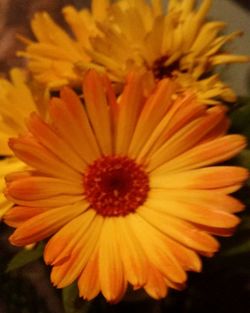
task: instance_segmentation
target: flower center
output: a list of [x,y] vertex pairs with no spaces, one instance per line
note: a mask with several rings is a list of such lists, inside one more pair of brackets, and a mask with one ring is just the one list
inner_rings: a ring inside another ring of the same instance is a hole
[[114,156],[106,156],[97,160],[87,168],[84,178],[84,185],[86,198],[94,209],[100,214],[104,216],[124,216],[135,211],[146,200],[149,189],[149,181],[148,176],[141,165],[138,164],[133,160],[126,157]]
[[163,56],[155,60],[155,61],[152,68],[153,73],[155,78],[160,79],[164,78],[165,77],[172,77],[174,71],[178,69],[179,69],[179,62],[178,60],[168,66],[164,65],[168,58],[168,56]]

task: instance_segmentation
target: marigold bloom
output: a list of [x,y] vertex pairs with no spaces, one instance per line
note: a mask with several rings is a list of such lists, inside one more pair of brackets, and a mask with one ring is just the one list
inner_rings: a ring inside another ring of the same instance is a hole
[[130,74],[123,92],[117,99],[108,79],[91,70],[85,77],[83,88],[84,102],[67,86],[62,89],[60,98],[52,98],[49,109],[51,123],[47,123],[34,113],[28,123],[29,134],[10,140],[10,146],[18,158],[34,169],[7,176],[6,196],[17,205],[5,214],[5,222],[16,229],[10,239],[11,243],[18,246],[27,245],[52,236],[46,246],[44,254],[45,262],[53,267],[50,280],[58,287],[65,287],[77,279],[81,297],[89,300],[101,292],[108,301],[117,302],[122,298],[129,282],[135,289],[144,288],[149,295],[157,299],[166,296],[169,287],[180,289],[186,283],[186,271],[201,271],[201,262],[198,254],[212,256],[220,246],[212,235],[229,235],[240,220],[233,213],[241,211],[244,206],[229,194],[239,189],[248,174],[244,168],[224,165],[218,166],[213,164],[229,159],[245,147],[245,138],[239,135],[225,135],[228,124],[223,107],[219,106],[206,110],[205,106],[198,103],[192,94],[177,98],[174,96],[176,85],[168,79],[161,80],[149,95],[144,93],[145,75],[140,73]]
[[92,39],[93,48],[90,52],[93,61],[107,68],[114,80],[122,80],[125,74],[134,66],[143,67],[153,71],[156,78],[169,77],[175,78],[185,88],[192,88],[198,95],[200,101],[210,104],[218,103],[217,98],[230,102],[234,102],[236,98],[233,92],[228,86],[221,82],[218,75],[212,75],[211,71],[218,65],[239,62],[246,62],[250,60],[249,56],[233,55],[224,51],[224,45],[239,36],[241,32],[235,32],[228,35],[219,35],[220,31],[225,28],[226,23],[219,21],[207,21],[206,16],[213,0],[203,0],[198,8],[195,8],[195,0],[169,0],[166,16],[161,0],[152,0],[151,5],[142,0],[137,1],[121,0],[111,6],[109,18],[102,22],[99,27],[103,35]]
[[0,78],[0,104],[1,102],[0,111],[0,155],[7,158],[0,160],[0,217],[13,205],[12,202],[7,201],[2,192],[5,187],[4,176],[9,173],[28,167],[15,157],[8,145],[8,140],[9,138],[25,132],[26,130],[25,119],[28,118],[31,112],[36,111],[44,115],[45,107],[41,97],[40,98],[38,92],[36,102],[30,89],[26,83],[25,73],[16,68],[10,71],[11,82],[3,78]]
[[109,1],[103,0],[93,0],[91,12],[87,9],[77,11],[73,6],[68,6],[63,9],[63,13],[65,18],[77,40],[72,39],[59,25],[58,26],[46,12],[38,12],[34,17],[31,23],[31,28],[37,40],[37,43],[25,38],[20,37],[27,45],[27,49],[18,53],[19,56],[23,56],[29,59],[29,67],[34,74],[35,79],[39,82],[45,84],[50,88],[57,88],[66,84],[77,85],[82,81],[82,73],[76,69],[79,63],[86,68],[98,67],[91,63],[90,56],[86,53],[86,49],[90,48],[89,39],[90,35],[95,36],[99,32],[95,23],[103,19],[106,15],[106,11]]
[[32,28],[38,42],[28,42],[27,50],[21,53],[29,59],[29,67],[39,81],[47,84],[51,87],[57,87],[65,84],[80,85],[82,78],[82,72],[91,67],[95,67],[101,71],[106,69],[110,77],[114,82],[123,83],[128,72],[133,68],[137,67],[152,71],[156,78],[171,77],[177,80],[180,84],[181,90],[190,88],[197,93],[200,101],[209,104],[218,104],[218,98],[233,103],[236,99],[234,92],[220,80],[218,74],[211,74],[217,65],[249,61],[249,56],[234,55],[224,51],[224,45],[239,36],[241,32],[236,32],[226,35],[219,35],[220,31],[225,28],[225,23],[218,21],[207,21],[206,16],[213,0],[204,0],[196,10],[194,0],[169,0],[166,15],[160,0],[152,0],[150,5],[144,0],[133,1],[127,0],[121,0],[114,2],[92,0],[92,16],[87,10],[77,11],[71,7],[67,7],[62,11],[76,39],[72,39],[52,21],[46,13],[38,14],[32,22]]

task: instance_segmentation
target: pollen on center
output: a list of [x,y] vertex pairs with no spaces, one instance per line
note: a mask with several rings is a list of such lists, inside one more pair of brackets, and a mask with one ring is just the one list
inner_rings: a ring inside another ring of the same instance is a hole
[[149,178],[142,165],[138,164],[133,160],[122,156],[106,156],[97,160],[89,166],[84,176],[84,186],[86,198],[94,209],[103,216],[123,216],[135,212],[138,207],[143,204],[147,197],[149,189]]

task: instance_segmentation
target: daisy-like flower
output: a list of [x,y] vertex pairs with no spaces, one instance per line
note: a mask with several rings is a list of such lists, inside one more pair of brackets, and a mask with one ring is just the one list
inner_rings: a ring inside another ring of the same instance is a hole
[[8,145],[9,138],[26,132],[26,128],[25,121],[29,116],[31,112],[36,111],[44,116],[45,110],[45,103],[39,95],[40,90],[35,97],[26,83],[25,74],[18,68],[10,70],[10,81],[0,77],[0,104],[1,102],[0,111],[0,155],[2,158],[0,161],[0,217],[13,205],[12,202],[7,201],[2,192],[5,187],[4,176],[12,172],[26,168],[26,165],[15,157]]
[[67,84],[78,85],[81,80],[82,74],[77,69],[77,63],[86,68],[95,67],[95,65],[91,64],[89,55],[85,51],[90,48],[89,39],[90,35],[95,36],[99,32],[96,26],[96,22],[101,21],[106,15],[106,11],[109,1],[103,0],[93,0],[92,5],[91,12],[87,9],[77,11],[73,6],[68,6],[63,9],[64,17],[75,36],[76,40],[72,38],[58,25],[54,21],[46,12],[38,12],[34,17],[31,23],[31,27],[37,41],[32,41],[26,38],[20,37],[27,45],[27,49],[18,53],[19,56],[23,56],[29,59],[29,68],[33,73],[36,80],[40,83],[44,84],[49,88],[54,89]]
[[121,81],[132,66],[143,67],[152,71],[156,78],[171,77],[175,78],[184,89],[189,88],[193,89],[203,103],[214,104],[218,103],[217,98],[230,102],[234,102],[236,98],[234,93],[228,86],[221,82],[218,75],[210,74],[217,65],[239,62],[246,62],[250,60],[249,56],[235,55],[225,52],[223,48],[225,44],[241,34],[237,31],[228,35],[219,35],[220,31],[225,28],[226,23],[219,21],[207,21],[206,16],[213,0],[203,0],[198,8],[195,8],[195,0],[169,0],[166,15],[161,0],[152,0],[150,5],[143,0],[136,1],[120,0],[113,4],[110,8],[109,18],[102,22],[99,27],[103,34],[92,39],[93,48],[90,52],[93,61],[107,68],[111,77],[115,80]]
[[207,21],[206,16],[213,0],[203,0],[198,8],[195,8],[195,0],[169,0],[166,14],[160,0],[152,0],[150,4],[143,0],[134,1],[126,0],[121,0],[114,2],[92,0],[92,14],[86,10],[77,11],[71,7],[66,7],[63,11],[66,20],[72,29],[75,39],[71,39],[61,28],[52,21],[46,13],[38,13],[32,22],[32,28],[38,42],[27,41],[27,51],[20,53],[29,59],[29,66],[36,79],[52,87],[57,87],[65,84],[78,85],[82,82],[82,72],[91,67],[95,67],[101,71],[106,69],[112,81],[123,84],[127,73],[133,68],[142,68],[152,71],[157,79],[165,77],[172,77],[180,83],[180,92],[189,88],[196,92],[200,101],[209,104],[218,104],[218,98],[232,103],[237,99],[233,91],[221,81],[218,74],[211,74],[217,65],[249,61],[249,56],[235,55],[224,51],[224,45],[239,36],[241,32],[236,32],[226,35],[219,35],[220,31],[224,29],[225,23],[218,21]]
[[217,106],[207,110],[191,94],[175,98],[175,84],[166,78],[160,81],[150,93],[145,93],[146,74],[136,73],[130,74],[123,92],[117,99],[108,79],[91,70],[85,76],[83,88],[84,102],[68,87],[64,87],[59,98],[52,98],[49,109],[51,123],[46,123],[34,112],[28,123],[29,132],[25,135],[11,140],[9,144],[15,155],[33,169],[29,171],[7,175],[6,196],[17,205],[5,214],[5,222],[16,229],[10,238],[11,243],[18,246],[30,244],[51,237],[46,246],[44,254],[45,262],[53,266],[51,277],[53,284],[61,288],[77,280],[81,297],[90,300],[101,292],[108,301],[117,302],[122,298],[129,282],[135,289],[144,288],[149,295],[157,299],[166,296],[169,287],[180,289],[186,283],[186,271],[201,271],[201,262],[198,254],[211,256],[218,250],[219,244],[212,235],[229,235],[240,220],[233,213],[243,210],[243,205],[229,194],[239,189],[248,174],[244,168],[226,165],[214,166],[214,164],[229,159],[245,147],[245,138],[239,135],[225,135],[228,124],[223,107]]

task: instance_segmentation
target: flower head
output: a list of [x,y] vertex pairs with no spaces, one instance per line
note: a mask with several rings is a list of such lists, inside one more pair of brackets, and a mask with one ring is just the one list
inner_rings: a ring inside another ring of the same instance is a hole
[[249,56],[234,55],[224,51],[224,45],[239,36],[241,32],[235,32],[228,35],[219,35],[220,31],[225,28],[225,23],[218,21],[207,21],[206,16],[213,0],[203,0],[198,8],[195,8],[195,0],[172,0],[168,1],[167,13],[165,15],[162,1],[154,0],[149,4],[142,0],[136,1],[120,0],[113,4],[110,9],[108,18],[99,24],[102,35],[92,39],[92,48],[90,54],[94,62],[107,68],[110,75],[114,80],[121,81],[130,69],[134,67],[142,67],[152,71],[156,78],[171,77],[177,80],[184,89],[190,88],[196,92],[203,103],[213,104],[218,103],[218,98],[231,102],[235,101],[235,96],[232,90],[219,80],[218,75],[212,75],[211,71],[218,65],[239,62],[246,62],[250,60]]
[[8,158],[0,160],[0,217],[14,204],[8,201],[7,201],[2,192],[5,186],[4,176],[14,171],[23,169],[27,167],[24,163],[17,159],[8,145],[8,138],[22,134],[27,131],[25,123],[31,112],[35,111],[42,115],[45,115],[46,105],[46,101],[39,89],[34,96],[26,81],[26,75],[22,70],[15,68],[10,71],[10,81],[0,77],[0,100],[1,104],[0,109],[0,155]]
[[110,1],[102,0],[104,1],[93,0],[91,12],[87,9],[77,11],[74,7],[70,6],[64,7],[63,12],[65,19],[70,27],[76,39],[71,38],[60,26],[56,24],[50,16],[45,12],[38,12],[34,17],[31,23],[31,27],[37,41],[32,41],[25,38],[21,38],[27,45],[27,49],[18,53],[19,56],[23,56],[29,59],[29,67],[33,73],[36,80],[52,89],[68,84],[77,85],[82,81],[82,73],[77,70],[78,63],[87,68],[96,66],[91,64],[90,56],[85,51],[90,48],[89,39],[90,35],[94,36],[99,33],[96,23],[105,17],[107,7]]
[[209,104],[218,104],[218,99],[233,103],[237,99],[233,91],[220,80],[219,76],[212,73],[217,65],[249,61],[249,56],[236,55],[226,52],[224,46],[242,33],[236,32],[226,35],[219,35],[220,31],[224,29],[225,23],[218,21],[207,21],[206,16],[213,0],[204,0],[197,9],[193,0],[169,0],[166,14],[160,0],[152,0],[149,4],[144,0],[133,1],[121,0],[114,2],[92,0],[92,14],[86,10],[77,11],[71,7],[67,7],[62,11],[76,39],[71,38],[44,13],[38,13],[32,22],[32,28],[38,42],[28,42],[26,51],[21,53],[29,59],[29,67],[37,79],[53,88],[67,84],[80,85],[82,81],[82,72],[92,67],[102,71],[107,70],[109,76],[113,82],[124,83],[126,75],[132,68],[141,68],[152,71],[156,79],[171,77],[180,83],[180,91],[188,88],[197,93],[200,101]]
[[149,295],[157,299],[166,296],[169,287],[177,289],[182,288],[186,280],[186,271],[201,271],[201,262],[198,254],[212,256],[220,246],[212,234],[229,235],[240,220],[233,213],[243,210],[243,205],[229,194],[237,190],[247,177],[247,171],[240,167],[214,164],[227,160],[238,153],[245,145],[245,138],[239,135],[225,135],[228,125],[224,107],[219,106],[207,109],[191,95],[175,96],[176,85],[168,79],[163,79],[149,92],[145,87],[148,78],[140,72],[130,74],[123,92],[117,99],[108,79],[90,71],[85,76],[83,87],[84,101],[67,87],[62,89],[60,97],[52,99],[50,106],[50,123],[45,122],[36,114],[32,114],[28,124],[29,134],[10,140],[10,146],[18,158],[30,166],[33,170],[7,175],[6,197],[17,204],[5,216],[5,222],[16,229],[10,239],[12,244],[20,246],[33,243],[51,236],[44,251],[45,262],[53,266],[51,277],[54,286],[65,287],[77,279],[81,297],[92,299],[101,291],[108,301],[115,302],[122,298],[129,282],[135,289],[144,288]]

